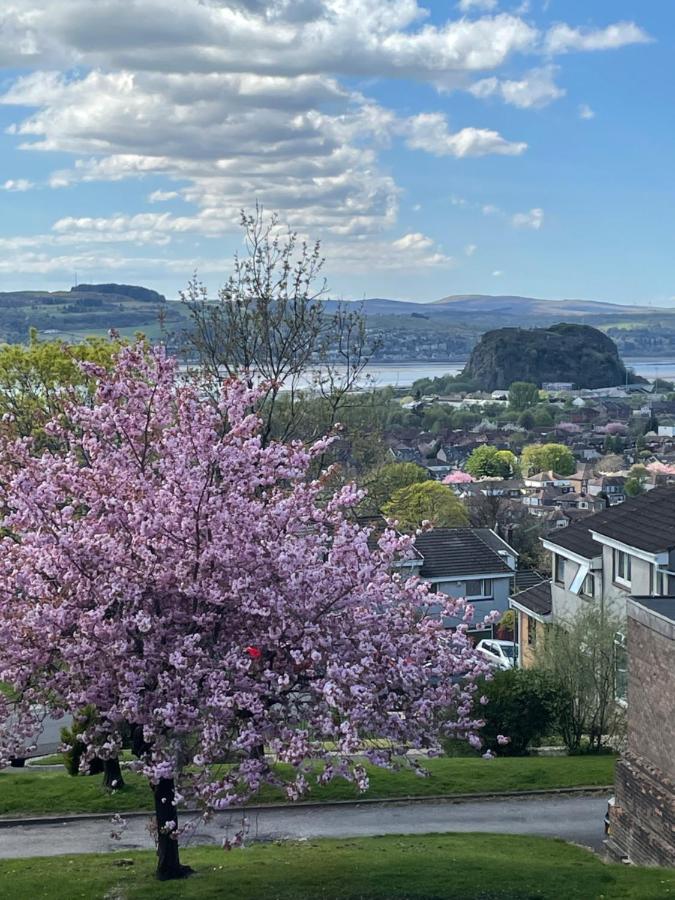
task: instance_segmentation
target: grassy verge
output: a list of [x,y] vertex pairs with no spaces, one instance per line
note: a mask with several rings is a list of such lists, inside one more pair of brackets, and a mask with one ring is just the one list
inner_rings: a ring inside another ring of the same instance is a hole
[[[421,778],[409,770],[393,772],[370,767],[370,786],[366,794],[360,794],[353,785],[339,779],[326,786],[313,788],[306,799],[320,801],[366,798],[400,798],[408,796],[427,796],[601,785],[613,783],[614,757],[605,755],[599,756],[584,755],[576,757],[562,757],[500,758],[488,761],[480,758],[441,758],[428,761],[429,777]],[[127,785],[123,791],[110,795],[101,789],[101,776],[71,777],[64,772],[34,769],[0,773],[0,815],[44,814],[49,813],[119,812],[150,809],[150,792],[144,779],[130,772],[123,773]],[[277,802],[285,799],[281,791],[266,787],[256,798],[257,802]],[[291,772],[290,767],[278,767],[287,778]]]
[[[182,860],[196,868],[196,874],[183,882],[159,883],[153,879],[154,858],[151,852],[0,861],[0,880],[6,900],[73,900],[77,898],[113,898],[123,900],[235,897],[239,900],[455,900],[661,900],[675,896],[675,871],[604,864],[589,852],[559,841],[525,837],[470,834],[313,841],[300,844],[259,844],[227,854],[218,848],[198,848],[182,851]],[[119,856],[133,864],[119,865]]]

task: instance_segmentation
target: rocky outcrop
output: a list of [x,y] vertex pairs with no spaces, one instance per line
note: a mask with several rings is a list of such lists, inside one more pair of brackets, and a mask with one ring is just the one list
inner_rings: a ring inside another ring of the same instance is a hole
[[533,329],[505,328],[485,333],[474,349],[463,374],[476,383],[481,389],[489,391],[508,388],[514,381],[526,381],[540,385],[544,382],[570,382],[580,388],[596,388],[623,384],[626,378],[626,371],[613,341],[600,331],[590,326],[560,323],[549,327]]

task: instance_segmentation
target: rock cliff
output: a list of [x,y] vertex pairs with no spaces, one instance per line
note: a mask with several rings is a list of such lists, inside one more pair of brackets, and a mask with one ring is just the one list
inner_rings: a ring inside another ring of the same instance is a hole
[[596,388],[623,384],[626,378],[626,370],[613,341],[602,332],[590,326],[563,323],[544,328],[527,329],[517,328],[503,328],[485,333],[474,349],[463,373],[484,390],[506,389],[515,381],[532,382],[540,386],[544,382],[570,382],[580,388]]

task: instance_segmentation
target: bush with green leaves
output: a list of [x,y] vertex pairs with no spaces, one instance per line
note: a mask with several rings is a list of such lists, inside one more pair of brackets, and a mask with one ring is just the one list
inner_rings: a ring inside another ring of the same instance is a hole
[[[551,676],[533,669],[509,669],[496,672],[492,680],[485,682],[483,692],[488,701],[483,710],[485,725],[481,733],[486,748],[501,755],[518,756],[526,755],[533,744],[556,729],[557,711],[561,703],[561,690]],[[504,746],[498,742],[498,735],[506,735],[510,742]]]

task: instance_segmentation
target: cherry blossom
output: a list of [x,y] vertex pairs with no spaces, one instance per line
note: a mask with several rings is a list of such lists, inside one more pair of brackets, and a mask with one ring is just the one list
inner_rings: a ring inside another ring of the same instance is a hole
[[93,405],[70,404],[67,415],[48,424],[49,448],[42,452],[27,439],[0,438],[0,489],[4,513],[0,565],[0,679],[13,688],[12,700],[1,698],[0,758],[5,765],[17,740],[34,733],[36,709],[77,717],[88,706],[97,711],[82,736],[86,758],[116,756],[130,726],[139,767],[154,789],[162,877],[182,875],[176,847],[176,797],[210,811],[242,804],[265,784],[279,780],[271,760],[289,763],[296,774],[284,787],[293,799],[317,782],[343,775],[363,790],[368,784],[364,761],[384,766],[399,765],[410,749],[438,753],[443,733],[479,744],[480,719],[472,711],[485,665],[470,644],[465,623],[450,634],[442,628],[442,617],[469,615],[462,602],[433,593],[398,563],[412,553],[412,539],[386,529],[374,548],[351,510],[363,497],[351,484],[328,495],[328,473],[313,481],[308,475],[327,442],[262,445],[254,392],[237,380],[226,381],[216,403],[197,381],[186,383],[164,350],[137,345],[121,349],[113,372],[85,365],[98,384]]

